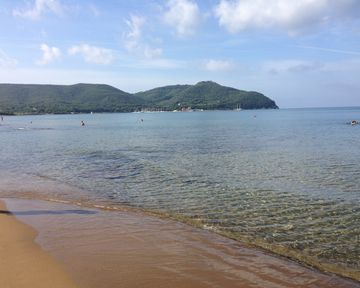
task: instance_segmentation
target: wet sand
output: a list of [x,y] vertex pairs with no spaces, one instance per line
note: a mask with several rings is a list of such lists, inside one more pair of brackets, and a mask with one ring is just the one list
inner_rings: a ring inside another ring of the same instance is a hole
[[37,234],[35,230],[28,226],[18,221],[13,215],[9,214],[4,204],[0,200],[0,288],[21,288],[26,287],[53,288],[76,287],[75,285],[63,268],[48,254],[41,249],[40,246],[35,244],[34,240]]
[[[8,208],[17,218],[36,229],[39,233],[36,242],[63,265],[79,287],[190,287],[240,287],[244,288],[249,287],[360,287],[360,283],[338,277],[334,275],[319,272],[283,258],[277,257],[264,251],[246,247],[240,243],[213,233],[170,220],[165,220],[139,213],[124,211],[106,211],[79,207],[66,204],[41,201],[12,199],[4,199]],[[0,214],[2,218],[9,216]],[[19,241],[14,237],[13,242]]]

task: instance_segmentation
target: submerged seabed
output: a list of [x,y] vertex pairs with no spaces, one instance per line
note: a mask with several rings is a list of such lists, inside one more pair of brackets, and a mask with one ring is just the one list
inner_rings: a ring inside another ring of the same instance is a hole
[[[223,112],[117,114],[7,117],[0,128],[2,142],[0,171],[2,175],[0,185],[0,196],[31,197],[64,200],[76,203],[121,209],[126,205],[148,210],[161,215],[166,215],[264,248],[314,266],[360,280],[360,201],[360,149],[355,148],[360,142],[360,126],[346,125],[352,119],[360,118],[360,109],[305,109],[297,110]],[[84,120],[87,127],[80,127],[80,120]]]

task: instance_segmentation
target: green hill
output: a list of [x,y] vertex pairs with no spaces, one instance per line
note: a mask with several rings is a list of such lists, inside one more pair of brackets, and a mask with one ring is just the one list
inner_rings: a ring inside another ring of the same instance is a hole
[[238,107],[242,109],[276,109],[278,108],[274,101],[260,93],[256,92],[249,92],[228,87],[223,86],[211,81],[198,82],[196,85],[181,85],[167,86],[153,89],[148,91],[136,93],[135,95],[140,97],[147,101],[152,105],[159,108],[166,108],[165,110],[179,109],[179,107],[190,107],[194,109],[214,110],[215,109],[234,109]]
[[20,84],[0,84],[0,114],[34,114],[57,113],[69,113],[73,112],[78,113],[99,112],[125,112],[136,111],[142,109],[153,109],[172,110],[187,107],[195,109],[233,109],[240,107],[243,109],[256,109],[267,108],[274,109],[278,108],[274,101],[257,92],[248,92],[228,87],[225,87],[213,82],[209,81],[207,82],[200,82],[195,85],[175,85],[156,88],[148,91],[131,94],[108,85],[96,84],[54,85]]
[[0,112],[4,114],[18,113],[31,114],[56,113],[85,112],[95,111],[98,112],[122,112],[131,111],[136,107],[141,107],[143,100],[113,87],[108,85],[92,84],[60,85],[46,85],[24,84],[0,84]]

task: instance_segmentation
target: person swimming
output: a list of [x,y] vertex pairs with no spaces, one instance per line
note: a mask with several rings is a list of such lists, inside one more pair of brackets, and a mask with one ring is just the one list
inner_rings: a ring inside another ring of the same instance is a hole
[[81,119],[81,126],[85,126],[84,120],[83,122]]

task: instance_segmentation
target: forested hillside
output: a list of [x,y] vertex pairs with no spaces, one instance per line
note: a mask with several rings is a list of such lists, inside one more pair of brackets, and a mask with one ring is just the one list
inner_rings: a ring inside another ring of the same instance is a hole
[[217,109],[274,109],[278,108],[274,101],[260,93],[244,91],[228,87],[222,86],[214,82],[209,81],[205,82],[200,82],[195,85],[177,85],[167,86],[133,94],[128,93],[111,86],[102,84],[49,85],[25,84],[0,84],[0,114],[38,114],[53,113],[57,114],[68,113],[113,112],[127,112],[143,110],[158,110],[171,111],[186,108],[210,110]]

